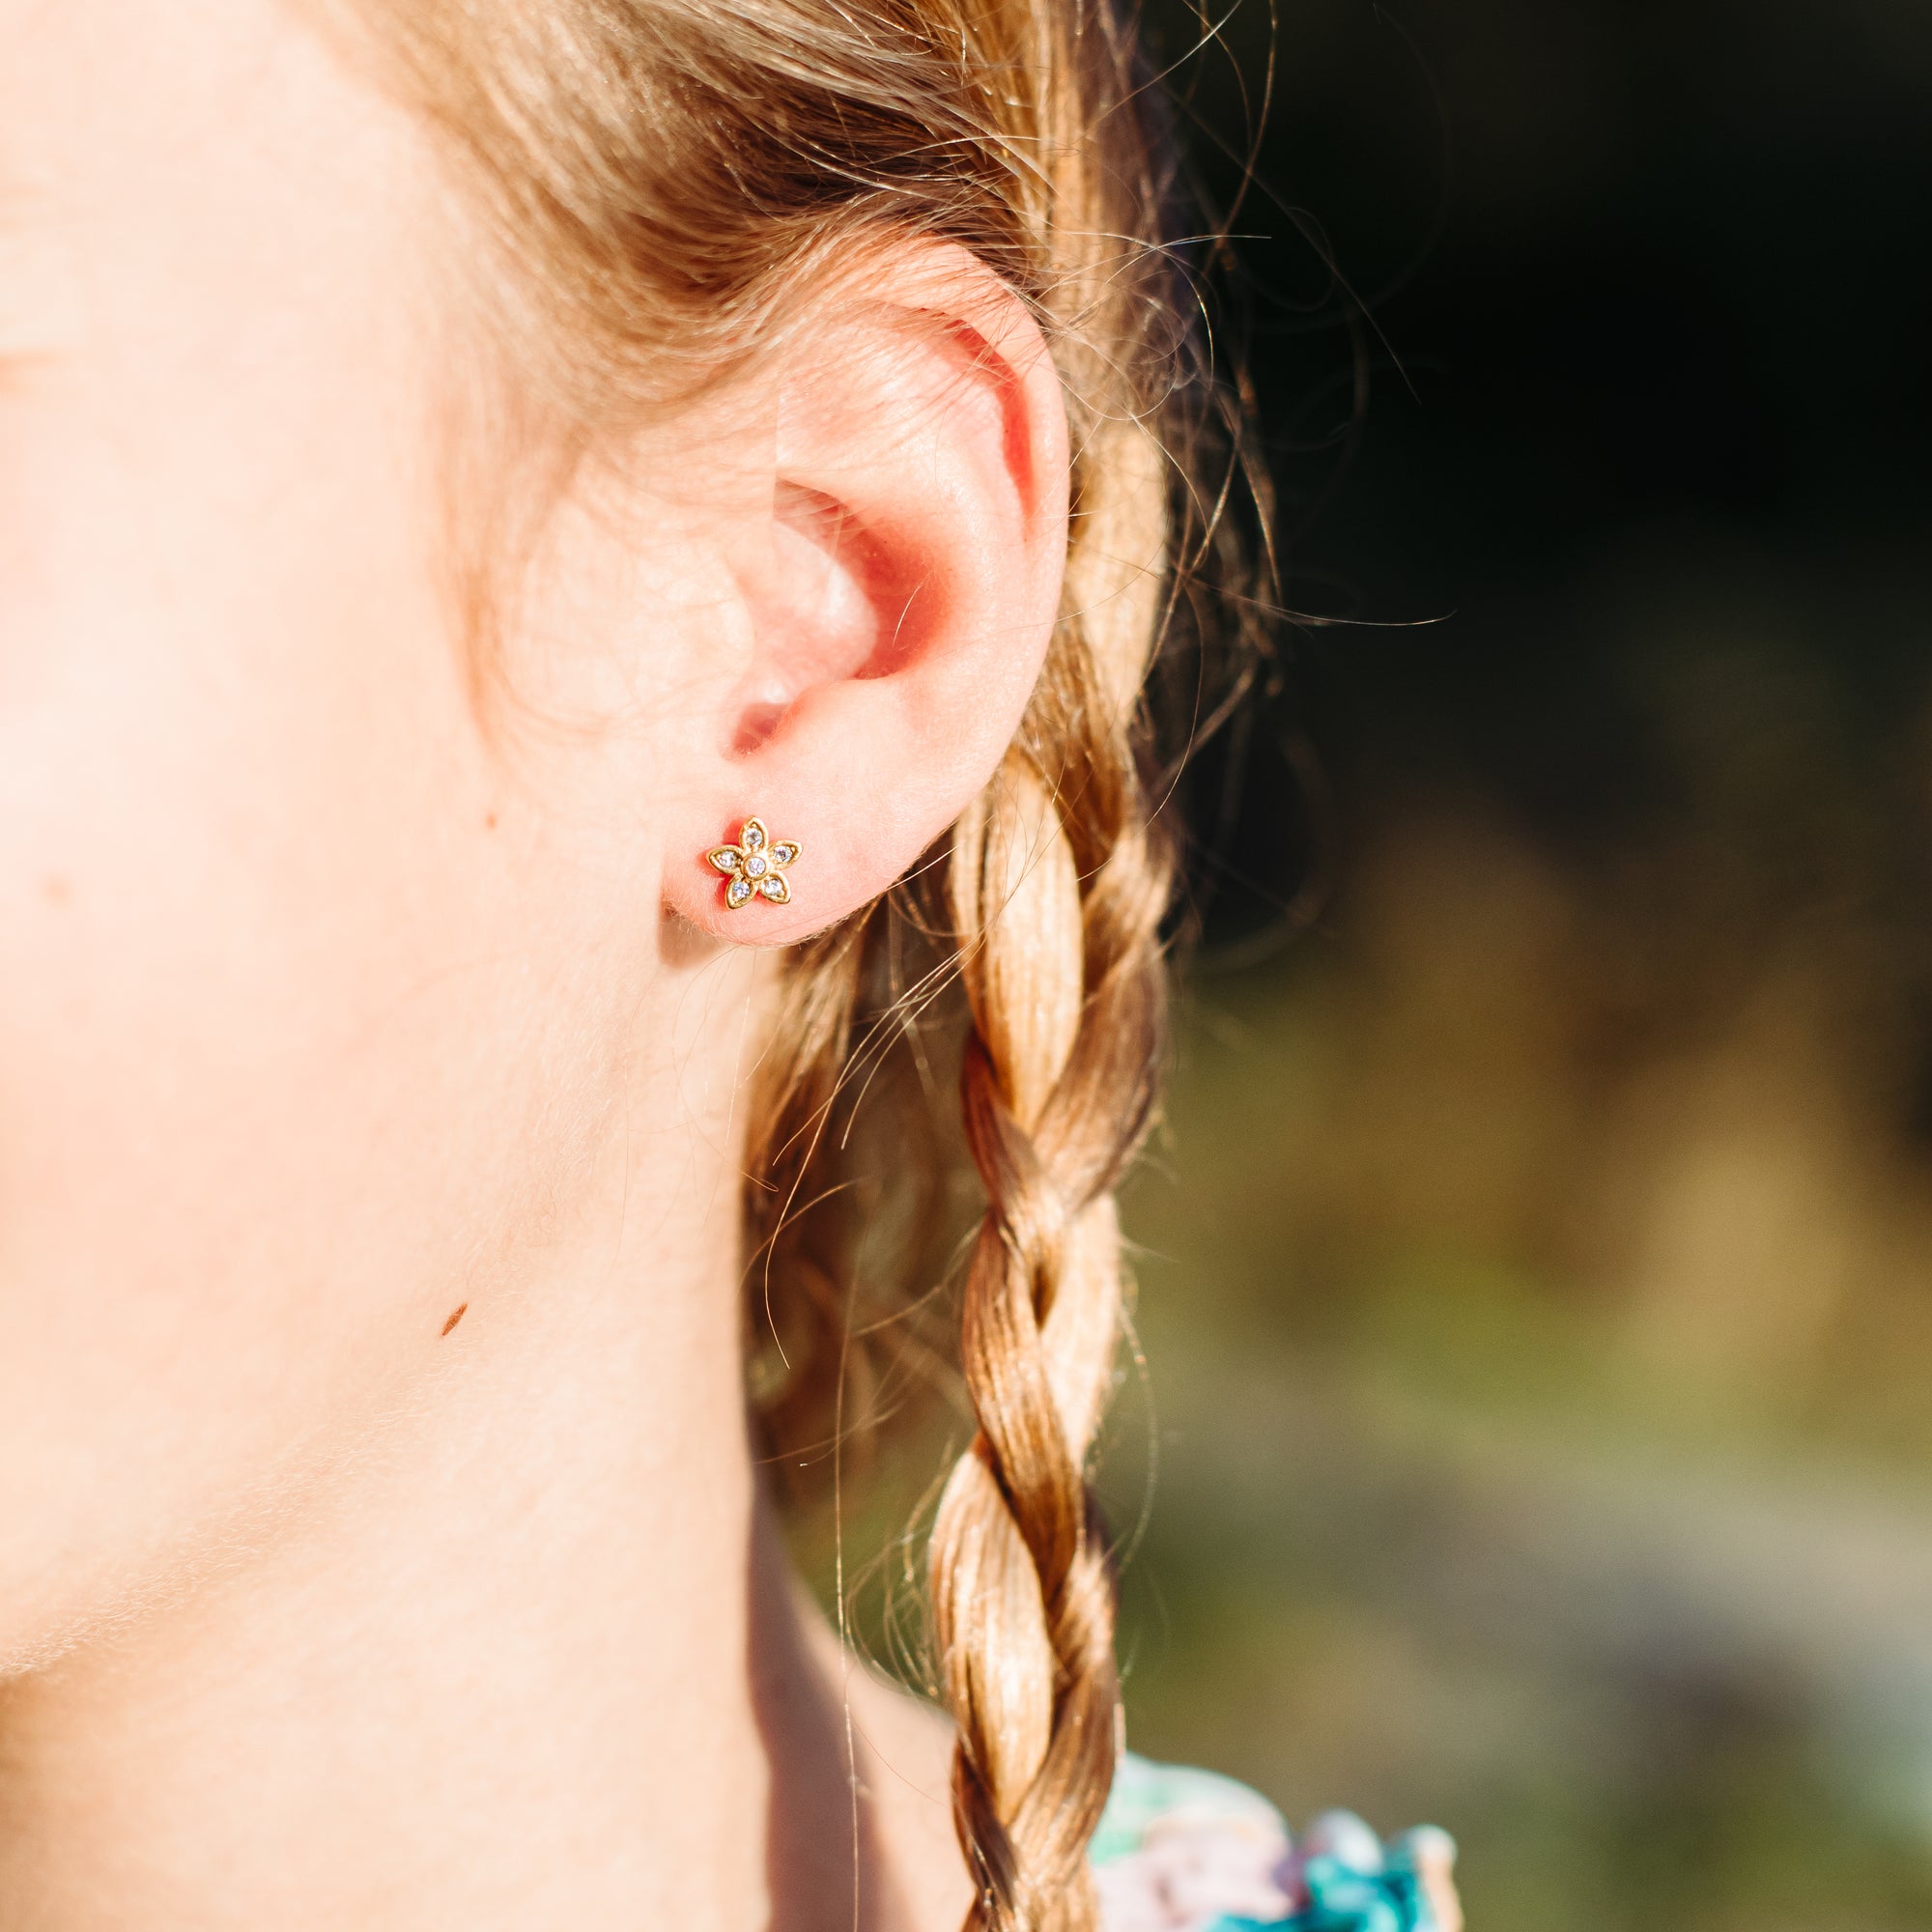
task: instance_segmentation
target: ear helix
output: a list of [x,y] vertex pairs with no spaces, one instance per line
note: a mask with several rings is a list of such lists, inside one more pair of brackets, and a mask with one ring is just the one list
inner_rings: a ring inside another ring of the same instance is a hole
[[801,847],[796,840],[773,840],[759,817],[745,818],[736,842],[712,848],[706,853],[707,862],[725,878],[724,900],[729,910],[742,910],[758,895],[778,905],[789,904],[791,895],[786,870],[800,857]]

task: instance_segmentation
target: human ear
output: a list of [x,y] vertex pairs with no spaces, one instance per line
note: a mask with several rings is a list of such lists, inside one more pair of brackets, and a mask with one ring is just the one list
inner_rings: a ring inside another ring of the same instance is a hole
[[[763,944],[786,943],[836,921],[884,892],[955,818],[997,768],[1038,677],[1058,611],[1067,532],[1068,438],[1062,388],[1041,330],[1023,301],[963,247],[902,242],[825,290],[777,351],[770,491],[729,550],[750,640],[749,663],[710,719],[688,771],[664,883],[667,907],[713,934]],[[759,820],[767,843],[798,851],[776,894],[732,892],[729,850],[749,818]]]

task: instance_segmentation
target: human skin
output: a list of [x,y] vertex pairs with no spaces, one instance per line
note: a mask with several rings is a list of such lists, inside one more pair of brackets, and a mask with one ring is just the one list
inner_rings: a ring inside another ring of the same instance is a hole
[[[355,61],[274,0],[0,0],[0,1922],[14,1932],[419,1928],[954,1926],[967,1894],[948,1818],[945,1728],[846,1662],[786,1578],[742,1422],[737,1150],[770,951],[867,901],[938,835],[995,768],[1045,651],[1065,551],[1066,442],[1057,384],[1033,323],[968,257],[908,241],[869,266],[864,300],[828,285],[815,327],[701,406],[654,418],[572,477],[504,595],[483,677],[458,592],[468,498],[453,474],[517,486],[523,453],[466,440],[493,384],[511,384],[452,183],[423,128]],[[752,810],[803,846],[792,905],[728,913],[701,858]],[[865,528],[863,566],[828,529]]]

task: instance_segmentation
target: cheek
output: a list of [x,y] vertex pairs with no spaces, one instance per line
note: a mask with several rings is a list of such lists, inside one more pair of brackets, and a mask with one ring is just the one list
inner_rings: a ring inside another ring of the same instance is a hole
[[6,507],[32,534],[37,565],[0,587],[0,1578],[12,1603],[41,1553],[98,1528],[104,1548],[138,1521],[147,1536],[320,1424],[334,1401],[459,1298],[460,1257],[477,1243],[517,1101],[474,1042],[504,1037],[522,994],[502,955],[504,886],[484,836],[487,782],[437,612],[418,578],[372,563],[409,506],[376,501],[371,526],[337,525],[358,569],[238,513],[238,497],[124,446],[82,487],[89,452],[74,436],[41,464],[34,500]]
[[[90,351],[0,388],[0,1664],[191,1542],[199,1524],[416,1367],[544,1151],[517,1061],[490,1044],[527,1037],[530,980],[517,937],[542,917],[488,829],[494,785],[433,572],[439,531],[408,333],[372,341],[353,301],[255,250],[246,284],[196,296],[233,332],[174,314],[163,266],[147,288],[130,241],[125,296],[99,313]],[[294,281],[279,308],[259,294]]]

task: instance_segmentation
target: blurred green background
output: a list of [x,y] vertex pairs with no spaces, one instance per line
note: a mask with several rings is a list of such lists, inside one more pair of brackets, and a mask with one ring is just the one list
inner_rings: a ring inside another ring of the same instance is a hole
[[1250,1778],[1296,1817],[1341,1803],[1390,1825],[1428,1816],[1459,1835],[1472,1932],[1885,1932],[1932,1919],[1932,476],[1924,355],[1932,333],[1932,8],[1923,0],[1286,0],[1278,20],[1243,0],[1208,44],[1178,5],[1153,13],[1184,139],[1210,201],[1228,205],[1274,50],[1275,89],[1242,209],[1246,349],[1280,493],[1287,604],[1348,623],[1289,629],[1278,685],[1248,740],[1218,752],[1195,796],[1205,945],[1186,980],[1171,1122],[1130,1198],[1145,1373],[1124,1394],[1107,1483],[1131,1544],[1124,1622],[1132,1743]]
[[[1457,1833],[1472,1932],[1902,1932],[1932,1927],[1932,0],[1241,0],[1204,26],[1179,0],[1149,0],[1179,132],[1210,210],[1227,210],[1254,155],[1224,339],[1244,351],[1277,490],[1284,602],[1318,622],[1287,624],[1261,700],[1200,759],[1188,793],[1200,946],[1183,975],[1171,1114],[1125,1203],[1138,1280],[1136,1359],[1112,1423],[1103,1481],[1125,1551],[1122,1636],[1131,1744],[1255,1782],[1295,1821],[1345,1804],[1388,1827],[1429,1818]],[[867,1648],[917,1673],[917,1499],[946,1447],[928,1436],[843,1517],[846,1594]],[[820,1520],[800,1549],[830,1592],[835,1539]]]

